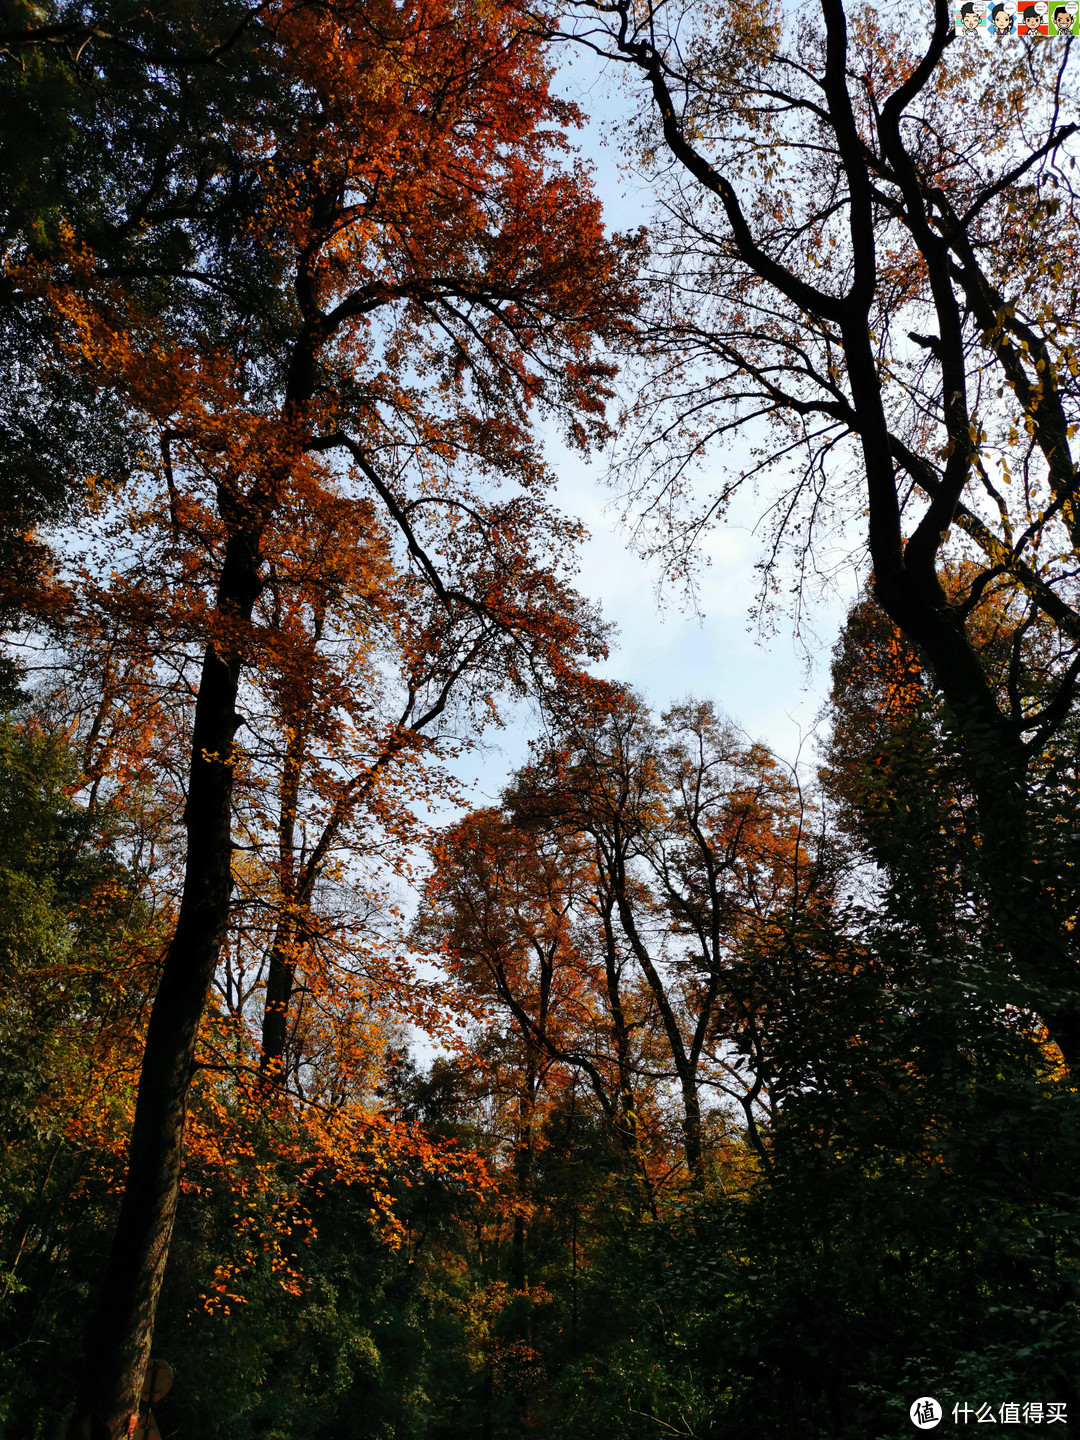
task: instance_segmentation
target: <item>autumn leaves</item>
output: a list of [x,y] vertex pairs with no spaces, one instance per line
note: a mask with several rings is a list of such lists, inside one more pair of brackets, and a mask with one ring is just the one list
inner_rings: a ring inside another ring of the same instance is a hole
[[[666,35],[663,5],[573,6],[590,39],[637,74],[675,168],[655,285],[639,295],[642,239],[605,235],[595,194],[565,140],[577,112],[551,93],[545,39],[516,6],[446,0],[287,5],[31,11],[0,42],[16,125],[51,138],[37,187],[7,148],[3,315],[19,403],[0,395],[8,473],[25,493],[0,541],[30,563],[1,598],[56,673],[38,714],[61,715],[90,807],[109,807],[154,909],[137,948],[149,1007],[120,1224],[91,1328],[72,1437],[124,1436],[142,1384],[187,1151],[224,1168],[223,1128],[264,1125],[282,1169],[342,1168],[406,1143],[378,1105],[382,1057],[406,1023],[433,1025],[447,995],[411,972],[395,904],[424,833],[424,809],[452,790],[444,767],[500,716],[502,696],[537,696],[549,736],[498,812],[471,814],[437,842],[424,933],[452,956],[456,990],[493,1007],[517,1069],[521,1187],[545,1090],[585,1083],[647,1205],[672,1169],[662,1094],[677,1095],[679,1164],[701,1190],[710,1156],[699,1092],[708,1085],[742,1107],[749,1146],[784,1088],[771,1037],[781,994],[799,1014],[803,991],[840,963],[814,940],[833,900],[796,791],[764,753],[733,738],[706,707],[682,707],[659,730],[633,698],[587,678],[604,645],[600,620],[569,584],[579,527],[547,506],[536,418],[553,417],[580,447],[606,440],[615,348],[635,337],[646,298],[655,387],[643,393],[639,476],[675,564],[744,475],[678,522],[690,470],[709,440],[763,417],[777,426],[747,475],[802,454],[777,516],[816,528],[858,489],[881,602],[924,650],[978,817],[977,880],[1010,958],[1000,964],[1017,1007],[1038,999],[1070,1064],[1080,1045],[1071,880],[1042,864],[1058,828],[1032,783],[1054,771],[1031,756],[1064,741],[1076,692],[1074,356],[1065,328],[1075,196],[1052,159],[1072,137],[1045,75],[1030,115],[1037,138],[957,180],[942,64],[949,21],[898,46],[830,0],[798,52],[745,16]],[[1053,224],[1055,261],[1012,276],[1026,261],[1010,196],[1020,196],[1027,231]],[[944,539],[955,525],[979,562],[950,590]],[[988,452],[993,387],[1012,417],[997,471]],[[47,560],[33,521],[78,517]],[[296,1214],[255,1177],[244,1203]],[[1001,612],[1002,644],[981,643]]]
[[436,867],[426,886],[419,935],[452,959],[452,974],[465,1002],[490,1006],[485,1047],[505,1047],[521,1092],[524,1131],[531,1132],[572,1083],[588,1088],[640,1190],[639,1204],[655,1206],[658,1196],[689,1181],[699,1189],[733,1160],[717,1114],[729,1103],[739,1107],[752,1145],[779,1100],[770,1033],[777,996],[761,983],[766,969],[782,965],[794,934],[828,907],[832,882],[813,851],[811,816],[794,782],[762,747],[749,744],[703,702],[676,707],[657,722],[631,693],[617,693],[536,748],[535,761],[513,778],[501,809],[474,812],[439,838],[432,852]]
[[[602,346],[624,334],[633,314],[633,243],[608,239],[584,171],[566,156],[562,133],[574,111],[551,95],[541,43],[512,9],[433,4],[275,7],[216,19],[228,35],[192,35],[181,7],[142,17],[129,35],[89,35],[56,52],[66,82],[81,87],[100,66],[101,99],[80,118],[77,142],[103,166],[121,133],[137,134],[150,163],[110,179],[109,219],[71,215],[45,250],[28,245],[10,274],[28,302],[52,311],[52,363],[119,401],[138,452],[128,475],[99,479],[92,533],[77,535],[35,602],[85,664],[141,669],[177,725],[172,743],[188,753],[172,899],[176,914],[149,1020],[120,1224],[91,1332],[74,1435],[124,1435],[145,1366],[180,1181],[188,1093],[197,1064],[212,1065],[331,1109],[370,1100],[365,1057],[383,1025],[426,1014],[386,940],[386,882],[408,864],[417,807],[446,785],[437,767],[496,717],[499,691],[563,696],[603,641],[595,619],[559,572],[578,530],[543,504],[545,473],[530,427],[538,410],[555,415],[580,446],[603,438],[612,367]],[[173,137],[156,104],[195,110],[213,125]],[[218,980],[234,1032],[231,1057],[207,1008]]]

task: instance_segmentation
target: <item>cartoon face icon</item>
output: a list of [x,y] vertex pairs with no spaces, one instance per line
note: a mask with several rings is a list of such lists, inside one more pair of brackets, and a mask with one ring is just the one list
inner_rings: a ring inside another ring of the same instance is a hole
[[970,1],[961,6],[961,12],[962,23],[966,31],[973,32],[978,28],[980,21],[980,16],[976,9],[975,5]]
[[1054,8],[1052,17],[1058,35],[1067,35],[1071,33],[1074,21],[1074,17],[1066,6],[1062,5]]
[[1012,16],[1007,10],[1005,4],[999,3],[994,6],[991,12],[992,23],[995,31],[1000,34],[1007,34],[1012,29]]

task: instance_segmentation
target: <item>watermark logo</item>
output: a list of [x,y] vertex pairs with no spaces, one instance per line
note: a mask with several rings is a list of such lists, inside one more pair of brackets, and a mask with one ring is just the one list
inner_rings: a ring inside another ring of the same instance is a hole
[[[1066,1402],[1042,1401],[1010,1401],[999,1404],[996,1413],[990,1402],[975,1402],[971,1404],[956,1402],[952,1409],[952,1418],[956,1425],[966,1425],[970,1422],[1026,1426],[1059,1423],[1068,1424]],[[912,1418],[915,1423],[915,1409],[913,1405]]]
[[942,1408],[936,1399],[929,1397],[920,1397],[914,1401],[909,1410],[911,1420],[915,1427],[922,1430],[934,1428],[940,1423],[942,1416]]

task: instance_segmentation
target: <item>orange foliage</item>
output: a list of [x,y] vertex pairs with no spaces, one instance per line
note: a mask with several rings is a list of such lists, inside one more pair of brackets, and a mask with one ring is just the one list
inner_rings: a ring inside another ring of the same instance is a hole
[[830,890],[814,861],[799,791],[762,746],[744,744],[705,704],[676,707],[656,726],[635,697],[615,690],[591,717],[568,727],[507,792],[504,812],[476,811],[437,840],[419,936],[446,957],[457,984],[485,1014],[488,1036],[499,1016],[522,1050],[514,1071],[530,1112],[542,1088],[552,1104],[574,1074],[585,1080],[610,1129],[650,1196],[682,1178],[672,1152],[682,1145],[691,1179],[704,1184],[707,1154],[714,1173],[734,1174],[722,1110],[702,1100],[724,1094],[742,1106],[751,1128],[771,1109],[770,1024],[756,972],[766,956],[783,951],[789,927],[829,904]]
[[[55,361],[123,400],[142,458],[132,478],[89,477],[88,516],[34,599],[39,616],[60,631],[91,710],[78,728],[88,794],[152,815],[161,904],[228,962],[218,971],[223,1013],[206,1010],[195,1057],[222,1078],[218,1090],[203,1079],[188,1146],[210,1166],[227,1166],[244,1108],[309,1106],[285,1125],[278,1162],[309,1152],[348,1177],[363,1157],[378,1195],[379,1154],[408,1145],[423,1164],[443,1162],[382,1119],[375,1090],[381,1049],[401,1024],[435,1024],[442,997],[419,981],[394,942],[394,885],[407,876],[424,809],[449,788],[443,766],[499,715],[499,693],[557,696],[580,685],[580,663],[603,652],[599,623],[566,581],[566,561],[581,531],[543,503],[546,475],[530,428],[539,409],[557,416],[578,446],[603,440],[612,368],[597,350],[632,324],[637,241],[607,239],[585,169],[569,156],[563,131],[578,115],[551,94],[542,43],[512,5],[431,1],[266,6],[260,32],[278,103],[231,116],[223,136],[237,198],[164,301],[123,283],[72,237],[51,262],[11,267],[10,283],[50,305],[60,324]],[[193,921],[212,875],[223,804],[231,804],[233,902],[226,917]],[[191,983],[190,938],[169,946],[162,975]]]

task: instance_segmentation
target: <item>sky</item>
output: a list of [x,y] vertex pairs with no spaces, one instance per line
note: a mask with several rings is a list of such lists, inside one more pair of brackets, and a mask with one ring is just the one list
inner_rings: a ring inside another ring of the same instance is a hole
[[[599,604],[603,619],[614,627],[608,660],[594,668],[595,674],[630,685],[658,712],[689,697],[711,700],[753,740],[765,742],[778,756],[809,774],[814,766],[813,733],[827,695],[831,649],[857,585],[855,574],[833,599],[812,604],[799,639],[786,612],[776,614],[772,636],[761,636],[753,606],[759,583],[755,565],[762,547],[753,530],[757,508],[751,495],[736,503],[727,522],[715,529],[706,544],[706,561],[696,577],[696,602],[692,609],[672,590],[658,590],[659,565],[635,552],[629,528],[621,522],[616,494],[606,481],[606,463],[602,458],[589,463],[550,440],[546,454],[560,479],[553,496],[560,509],[583,520],[591,535],[580,549],[575,588]],[[469,752],[456,771],[464,782],[476,777],[471,799],[477,805],[496,801],[512,770],[526,760],[529,740],[539,732],[537,716],[523,704],[503,730],[488,734],[484,750]]]
[[[551,436],[544,450],[558,481],[553,498],[562,510],[583,520],[591,534],[581,553],[576,587],[599,605],[605,620],[616,627],[609,659],[596,672],[635,687],[657,712],[690,696],[711,700],[753,739],[763,741],[786,761],[813,770],[813,731],[827,693],[830,652],[847,608],[857,591],[858,578],[851,569],[830,601],[813,603],[798,640],[790,616],[777,612],[772,637],[761,637],[753,609],[760,579],[754,567],[763,544],[754,531],[760,505],[752,494],[738,497],[727,520],[708,537],[693,610],[673,590],[658,594],[659,566],[635,553],[629,528],[621,520],[617,494],[606,481],[610,460],[602,455],[586,461]],[[651,200],[647,184],[620,167],[618,148],[612,139],[631,110],[628,100],[619,93],[619,74],[583,52],[567,53],[554,88],[579,104],[590,120],[574,142],[592,166],[608,226],[613,230],[648,224]],[[511,771],[526,759],[528,740],[537,733],[537,721],[524,706],[505,730],[492,737],[482,755],[473,751],[459,771],[463,781],[478,771],[473,800],[478,805],[496,800]],[[700,483],[709,488],[709,464],[704,465]]]

